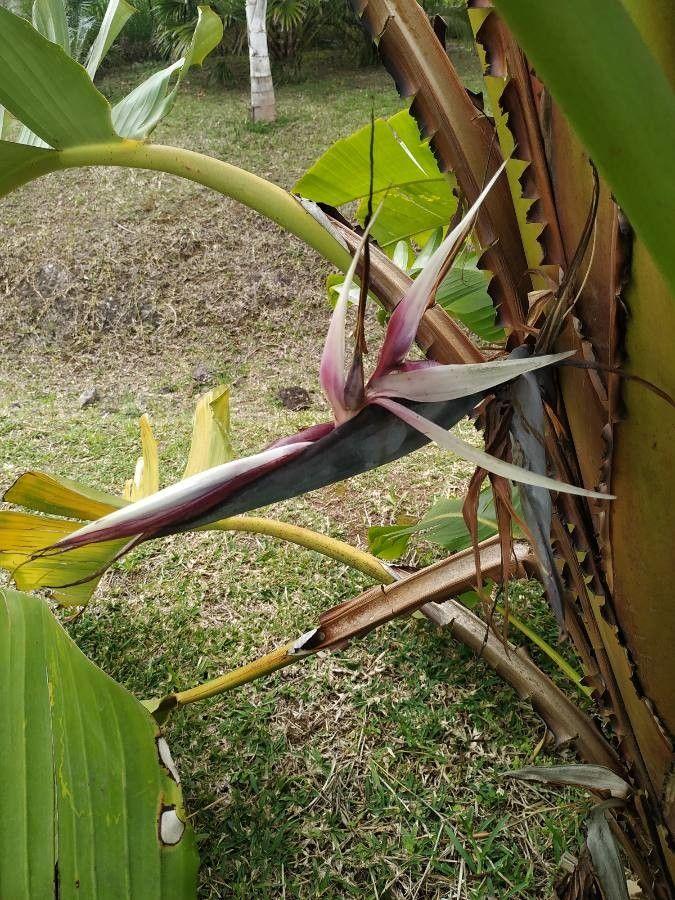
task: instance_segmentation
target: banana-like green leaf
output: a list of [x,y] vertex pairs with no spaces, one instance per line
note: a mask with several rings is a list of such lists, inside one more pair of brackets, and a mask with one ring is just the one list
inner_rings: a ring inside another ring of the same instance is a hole
[[[502,343],[505,339],[504,329],[496,323],[496,309],[487,289],[493,275],[486,270],[478,268],[479,254],[465,247],[458,255],[450,270],[437,289],[435,300],[452,317],[461,322],[475,334],[483,340],[490,343]],[[417,276],[421,272],[443,240],[443,229],[437,228],[431,234],[411,264],[408,255],[409,245],[403,242],[396,245],[393,260],[410,275]]]
[[[0,140],[0,197],[10,192],[18,186],[30,180],[53,170],[58,155],[55,151],[4,140]],[[0,80],[0,99],[4,99],[2,92],[2,83]],[[0,45],[3,39],[0,31]],[[3,23],[0,18],[0,29]],[[0,6],[0,14],[4,10]]]
[[[46,40],[25,20],[0,7],[0,101],[14,116],[51,147],[61,149],[78,145],[121,141],[113,129],[110,106],[107,101],[94,86],[86,71],[59,46]],[[4,144],[0,151],[0,162],[4,171],[5,158],[12,160]],[[32,157],[24,157],[23,164],[27,163]],[[14,158],[14,166],[20,161]],[[2,182],[6,177],[3,170]]]
[[15,584],[22,590],[34,591],[49,587],[54,599],[64,606],[80,606],[88,603],[100,580],[100,576],[80,584],[72,584],[108,567],[128,541],[124,540],[109,541],[76,549],[63,554],[33,556],[44,548],[81,528],[81,523],[56,518],[13,511],[0,511],[0,567],[9,571]]
[[505,333],[502,327],[496,323],[496,310],[487,289],[491,279],[491,273],[478,268],[478,254],[463,250],[436,292],[436,301],[449,315],[463,323],[469,330],[488,343],[502,343],[505,339]]
[[[92,22],[81,8],[77,11],[80,18],[74,41],[70,41],[66,10],[63,0],[34,0],[32,20],[34,27],[48,40],[61,46],[68,55],[79,60],[81,45],[91,27]],[[110,0],[96,37],[90,48],[85,67],[92,81],[101,61],[107,53],[112,43],[128,19],[136,11],[124,0]],[[24,126],[21,130],[18,139],[19,143],[41,147],[49,146],[28,128]]]
[[554,17],[548,4],[535,0],[495,0],[495,4],[552,94],[570,120],[589,153],[669,283],[675,298],[675,257],[672,237],[675,231],[675,96],[667,77],[620,0],[605,0],[601,3],[571,0],[556,5]]
[[107,7],[97,35],[89,50],[85,65],[86,70],[93,80],[100,64],[107,54],[110,47],[128,20],[137,11],[125,0],[110,0]]
[[0,590],[0,792],[3,814],[0,818],[0,896],[4,898],[74,898],[172,900],[195,897],[197,860],[194,835],[186,820],[175,766],[156,724],[140,702],[86,658],[56,621],[44,600],[5,589]]
[[[189,50],[184,57],[166,68],[154,74],[136,88],[114,107],[112,113],[113,123],[118,134],[125,138],[138,139],[145,138],[169,112],[175,101],[180,82],[192,65],[201,65],[206,56],[219,44],[223,33],[222,21],[209,7],[199,5],[198,20]],[[176,74],[175,85],[171,88],[174,74]]]
[[[419,237],[422,243],[430,230],[447,227],[457,208],[457,202],[453,193],[454,177],[441,174],[428,142],[421,140],[417,124],[407,111],[403,110],[387,120],[375,120],[374,155],[374,205],[383,201],[382,211],[371,233],[382,246],[393,245],[402,238]],[[356,217],[363,223],[366,213],[370,179],[370,165],[369,154],[371,127],[366,126],[347,138],[337,142],[304,174],[294,187],[296,193],[308,199],[337,206],[356,200],[361,200]]]
[[112,118],[116,132],[123,137],[141,139],[148,135],[168,112],[174,96],[173,92],[169,93],[169,87],[173,74],[180,71],[183,66],[182,58],[164,69],[154,73],[112,108]]
[[70,38],[66,10],[63,0],[35,0],[32,9],[32,21],[34,28],[50,42],[58,44],[66,53],[70,55]]
[[148,416],[144,413],[140,419],[142,455],[137,461],[134,477],[126,482],[124,492],[124,499],[131,502],[144,498],[159,490],[159,461],[157,445]]
[[188,459],[183,477],[187,478],[197,473],[229,461],[235,458],[229,435],[230,426],[229,407],[229,388],[223,384],[202,395],[197,404],[194,415],[192,440]]
[[[368,529],[368,542],[371,553],[383,559],[392,560],[402,556],[406,551],[412,537],[417,536],[442,547],[452,554],[471,546],[471,538],[464,521],[462,513],[463,500],[459,498],[450,498],[437,501],[418,522],[406,525],[375,526]],[[498,530],[492,494],[489,488],[481,492],[478,510],[478,538],[482,541],[496,534]]]
[[[58,149],[104,143],[118,143],[121,138],[145,138],[173,106],[180,81],[191,65],[200,64],[221,40],[223,28],[220,18],[207,6],[200,6],[198,21],[188,52],[185,57],[162,71],[154,74],[112,109],[106,99],[94,87],[91,77],[118,32],[133,10],[125,0],[111,0],[98,36],[91,48],[86,70],[71,58],[61,46],[46,39],[25,20],[0,7],[0,101],[23,125],[20,141],[28,145],[52,147]],[[14,170],[9,177],[4,172],[6,161],[15,169],[20,162],[25,175],[25,166],[37,159],[30,156],[20,160],[3,146],[0,150],[0,192],[5,192],[21,182]],[[36,170],[35,176],[52,169],[48,166],[43,170]],[[57,0],[41,0],[46,4]]]
[[197,24],[188,51],[185,56],[184,74],[193,65],[202,65],[205,59],[219,44],[223,36],[223,24],[219,16],[207,5],[199,5]]

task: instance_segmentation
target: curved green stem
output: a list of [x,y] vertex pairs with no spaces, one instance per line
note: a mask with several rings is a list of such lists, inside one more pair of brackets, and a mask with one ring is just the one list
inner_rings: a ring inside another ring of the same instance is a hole
[[[540,634],[530,627],[513,613],[509,610],[508,621],[534,644],[540,648],[549,658],[577,688],[583,694],[589,698],[593,696],[590,688],[583,684],[583,676],[570,664],[547,642],[542,638]],[[496,609],[503,616],[505,611],[501,606],[497,604]]]
[[306,211],[296,198],[277,185],[249,172],[218,159],[185,149],[136,141],[125,140],[114,142],[72,147],[46,154],[33,169],[27,180],[50,171],[87,166],[115,166],[159,171],[178,176],[205,186],[234,199],[263,214],[303,240],[334,265],[346,271],[351,261],[351,255],[338,240]]
[[190,689],[179,692],[171,696],[173,701],[172,706],[183,706],[193,702],[209,698],[236,688],[280,669],[302,658],[302,655],[294,655],[292,643],[278,648],[254,661]]

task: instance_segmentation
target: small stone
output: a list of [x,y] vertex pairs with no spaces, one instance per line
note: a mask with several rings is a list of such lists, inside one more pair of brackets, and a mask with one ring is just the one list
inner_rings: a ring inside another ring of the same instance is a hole
[[69,274],[67,270],[56,263],[51,261],[43,264],[37,271],[35,275],[34,281],[36,288],[41,295],[46,296],[51,296],[62,294],[65,290],[68,284],[69,278]]
[[83,409],[95,403],[100,399],[98,390],[95,385],[86,389],[80,396],[78,402],[80,408]]
[[193,373],[193,379],[199,384],[205,385],[212,380],[213,374],[203,363],[199,363]]
[[311,404],[310,393],[302,387],[294,386],[280,388],[277,394],[277,398],[285,408],[292,410],[302,410],[310,408]]

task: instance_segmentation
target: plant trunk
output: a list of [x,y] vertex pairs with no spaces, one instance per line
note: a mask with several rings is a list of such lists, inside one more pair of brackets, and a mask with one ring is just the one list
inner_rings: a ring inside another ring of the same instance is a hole
[[267,7],[267,0],[246,0],[246,13],[250,68],[251,98],[251,118],[253,122],[272,122],[276,120],[276,104],[268,48],[266,23]]
[[[543,264],[572,278],[569,298],[560,291],[558,312],[580,294],[567,313],[559,346],[576,348],[587,362],[617,367],[652,381],[671,394],[675,391],[672,345],[672,298],[639,240],[631,243],[630,232],[607,187],[601,184],[592,244],[575,270],[574,259],[594,192],[594,175],[585,150],[488,0],[472,0],[475,26],[487,68],[486,82],[496,127],[471,104],[419,5],[401,0],[352,0],[357,12],[371,33],[402,95],[412,98],[411,110],[443,166],[453,170],[468,203],[473,202],[478,186],[498,156],[511,157],[511,196],[494,196],[482,224],[496,227],[502,252],[486,239],[490,228],[477,229],[487,268],[494,272],[492,293],[515,340],[522,332],[527,271]],[[558,476],[594,488],[600,483],[619,498],[606,508],[563,495],[557,497],[551,540],[565,586],[565,626],[581,658],[599,710],[612,727],[636,792],[634,816],[631,859],[649,896],[675,898],[673,751],[675,714],[672,594],[674,509],[672,497],[672,448],[675,435],[671,408],[641,386],[598,371],[565,368],[550,401],[555,410],[546,440],[549,459]],[[441,321],[428,321],[430,349],[449,345],[449,331]],[[543,229],[535,246],[530,229],[535,222]],[[512,246],[519,230],[524,254]]]

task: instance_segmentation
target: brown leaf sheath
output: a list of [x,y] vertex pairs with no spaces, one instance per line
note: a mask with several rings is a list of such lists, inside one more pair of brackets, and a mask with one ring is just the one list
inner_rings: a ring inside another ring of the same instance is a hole
[[[469,205],[476,200],[483,186],[502,161],[493,126],[486,116],[476,108],[458,78],[425,13],[417,3],[409,0],[351,0],[355,10],[377,43],[383,62],[391,73],[402,96],[414,98],[410,109],[423,134],[427,135],[442,168],[452,170]],[[516,338],[522,337],[521,327],[526,317],[528,281],[527,267],[508,181],[504,175],[498,182],[488,196],[477,218],[476,230],[481,246],[486,250],[480,263],[493,274],[489,289],[504,324],[516,332]]]
[[[521,178],[523,196],[535,200],[528,217],[528,221],[539,222],[544,226],[539,240],[544,252],[544,264],[554,264],[565,269],[567,257],[561,238],[556,205],[553,194],[528,63],[522,51],[501,18],[494,11],[488,14],[477,34],[477,39],[487,52],[488,74],[508,79],[500,103],[508,118],[508,125],[516,145],[516,157],[531,163]],[[479,9],[492,9],[492,0],[470,0],[469,7]]]
[[[548,245],[548,263],[572,258],[592,197],[593,180],[589,159],[557,107],[549,102],[502,20],[493,11],[484,22],[478,37],[487,49],[491,73],[512,78],[501,98],[521,157],[532,162],[524,177],[530,177],[539,196],[544,198],[540,212],[546,212],[555,227],[547,232],[560,240]],[[579,281],[590,265],[587,281],[559,346],[577,345],[585,359],[615,365],[620,363],[621,292],[625,282],[628,253],[621,214],[603,184],[598,209],[594,251],[590,246],[582,265]],[[609,601],[602,580],[596,579],[591,595],[579,581],[571,554],[560,539],[557,546],[567,560],[568,583],[576,581],[577,595],[586,595],[584,617],[594,636],[593,640],[617,716],[616,721],[625,744],[635,741],[626,718],[649,736],[642,749],[650,777],[662,790],[672,762],[670,742],[633,685],[626,683],[640,663],[630,662],[618,636],[620,611],[616,599]],[[565,371],[560,373],[565,410],[584,485],[592,486],[611,477],[613,493],[618,491],[612,470],[612,427],[616,416],[618,379],[595,373]],[[636,547],[628,535],[620,542],[608,540],[608,520],[620,521],[623,508],[635,510],[638,500],[634,489],[632,503],[624,504],[621,497],[607,512],[592,517],[611,586],[613,562],[609,547]],[[646,647],[673,646],[672,616],[647,617],[648,638],[642,641],[646,659],[654,659]],[[662,706],[675,707],[675,670],[655,674],[651,665],[643,668],[653,688],[650,697],[661,694]],[[589,524],[580,517],[578,501],[559,498],[558,505],[565,520],[574,522],[577,545],[580,540],[590,562],[593,544],[583,538]],[[668,521],[659,530],[669,544],[659,550],[661,586],[669,584],[674,568],[672,544],[675,523]],[[537,88],[547,134],[544,139],[535,120],[533,83]],[[634,552],[629,570],[638,580],[644,577]],[[490,0],[473,0],[474,7],[491,6]],[[641,406],[659,404],[652,398],[641,397]],[[655,484],[639,496],[654,496]],[[594,605],[597,624],[589,622]],[[636,634],[633,620],[627,634]],[[616,430],[621,434],[627,426],[621,423]],[[635,759],[637,745],[628,754]],[[659,292],[653,285],[649,295]],[[662,660],[673,656],[661,654]]]
[[[564,563],[564,576],[569,592],[569,630],[582,655],[589,680],[606,693],[598,699],[609,707],[622,752],[641,791],[636,802],[645,831],[655,848],[651,859],[640,839],[642,858],[672,872],[674,773],[671,737],[675,715],[675,662],[671,588],[675,571],[673,544],[675,504],[663,488],[672,482],[675,440],[664,404],[633,385],[623,390],[630,416],[622,422],[618,377],[569,368],[560,372],[561,395],[556,413],[573,444],[561,450],[553,429],[546,443],[559,475],[570,469],[588,488],[604,481],[619,498],[607,512],[570,498],[558,498],[554,532],[555,545]],[[660,302],[664,294],[636,247],[635,283],[628,292],[632,318],[625,327],[622,296],[629,256],[625,225],[607,189],[601,185],[594,249],[590,245],[577,277],[579,284],[588,270],[586,282],[558,346],[577,346],[586,361],[621,365],[625,331],[629,367],[673,394],[672,329],[662,328],[654,340],[656,321],[672,321],[672,307]],[[476,194],[476,159],[486,160],[494,139],[490,124],[473,109],[417,4],[382,0],[355,0],[403,94],[416,98],[411,111],[426,130],[441,161],[453,170],[469,199]],[[534,73],[528,72],[541,130],[538,141],[533,117],[510,109],[520,157],[530,155],[532,165],[524,180],[541,197],[533,212],[543,219],[554,207],[560,238],[558,249],[545,231],[543,244],[551,256],[562,251],[564,260],[573,258],[591,202],[593,179],[587,155]],[[502,44],[502,57],[517,71],[515,88],[505,93],[505,104],[528,98],[525,60],[521,67]],[[519,235],[512,201],[495,192],[487,211],[493,227],[504,220],[494,208],[509,209],[511,237]],[[496,272],[493,289],[508,293],[509,279],[501,268],[485,261]],[[426,319],[432,333],[431,356],[437,331],[443,333],[445,324]],[[656,889],[659,896],[670,896],[672,882]],[[501,246],[501,261],[512,260]]]
[[[473,549],[468,549],[391,585],[374,587],[326,612],[320,618],[318,640],[312,642],[311,651],[340,647],[350,640],[363,636],[386,622],[420,608],[435,623],[449,626],[454,636],[476,652],[525,699],[529,700],[555,736],[558,744],[574,744],[584,760],[604,765],[620,774],[624,771],[617,756],[591,720],[520,650],[487,631],[485,622],[461,604],[447,598],[475,586],[476,570]],[[479,544],[481,569],[485,577],[501,581],[502,561],[499,540],[495,538]],[[513,578],[530,556],[530,548],[522,542],[515,542],[509,572]]]
[[[672,586],[675,569],[675,506],[665,486],[672,483],[675,439],[675,418],[666,403],[637,386],[600,373],[587,380],[581,371],[559,372],[564,409],[584,485],[603,480],[617,497],[605,512],[592,518],[603,571],[588,593],[591,614],[605,649],[605,675],[624,753],[632,763],[638,781],[661,808],[648,810],[646,815],[671,832],[660,836],[664,853],[675,873],[672,849],[675,838],[675,813],[673,793],[675,709],[675,619],[672,613]],[[633,253],[631,280],[626,288],[629,237],[620,213],[605,186],[601,186],[595,251],[587,282],[560,346],[568,346],[573,329],[581,343],[584,358],[616,366],[624,363],[624,340],[628,367],[671,393],[675,386],[672,353],[672,300],[642,246],[636,242]],[[564,244],[572,249],[580,233],[592,190],[592,177],[586,154],[557,107],[549,103],[547,148]],[[582,540],[582,530],[575,529],[574,541]],[[571,505],[562,499],[570,522]]]

